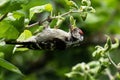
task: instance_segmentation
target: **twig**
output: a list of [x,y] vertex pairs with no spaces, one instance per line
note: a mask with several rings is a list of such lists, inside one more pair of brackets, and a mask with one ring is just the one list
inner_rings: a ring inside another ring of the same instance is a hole
[[81,13],[83,11],[69,11],[67,12],[57,16],[51,17],[50,16],[44,20],[43,21],[39,21],[37,22],[27,26],[26,28],[29,28],[34,26],[39,25],[47,21],[49,22],[53,20],[53,19],[57,19],[61,17],[63,17],[72,13]]
[[26,26],[26,28],[30,28],[31,27],[39,24],[39,21],[30,25]]
[[53,17],[52,18],[52,19],[56,19],[60,17],[63,17],[72,13],[81,13],[83,11],[77,11],[79,10],[74,11],[70,10],[72,11],[69,11],[60,15]]
[[4,15],[0,17],[0,22],[6,17],[8,13],[5,13]]
[[112,65],[113,63],[113,66],[117,69],[118,69],[116,64],[115,63],[111,58],[109,54],[107,54],[107,56],[109,60],[111,63]]
[[109,79],[110,80],[114,80],[114,78],[109,69],[106,69],[106,74],[108,75]]
[[113,60],[112,60],[109,54],[107,55],[111,63],[112,63],[119,73],[120,73],[120,67],[119,69],[118,64],[117,66]]
[[51,22],[50,21],[53,19],[49,17],[43,20],[44,21],[39,21],[30,25],[26,26],[26,28],[29,28],[34,26],[39,25],[47,21]]

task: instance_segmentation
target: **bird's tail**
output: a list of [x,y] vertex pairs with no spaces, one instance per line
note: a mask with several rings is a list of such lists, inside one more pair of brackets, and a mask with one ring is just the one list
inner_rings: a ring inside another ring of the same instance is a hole
[[26,45],[30,43],[31,42],[22,41],[10,40],[4,40],[6,44],[19,45]]

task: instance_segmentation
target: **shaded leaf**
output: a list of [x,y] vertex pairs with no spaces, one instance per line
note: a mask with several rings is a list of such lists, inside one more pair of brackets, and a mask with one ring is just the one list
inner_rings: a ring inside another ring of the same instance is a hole
[[21,9],[22,7],[21,8],[22,4],[23,4],[27,2],[27,0],[0,0],[0,4],[1,2],[0,7],[0,13],[4,13],[2,14],[9,12],[10,12]]
[[0,13],[7,13],[7,8],[10,3],[10,0],[0,0]]
[[19,69],[14,65],[5,60],[1,58],[0,59],[0,66],[13,72],[17,73],[21,75],[23,75]]
[[87,16],[87,12],[86,14],[85,12],[81,14],[81,17],[83,21],[85,21]]
[[19,11],[20,12],[9,13],[7,18],[5,20],[7,21],[17,29],[20,33],[23,32],[24,28],[24,20],[25,18],[23,13]]

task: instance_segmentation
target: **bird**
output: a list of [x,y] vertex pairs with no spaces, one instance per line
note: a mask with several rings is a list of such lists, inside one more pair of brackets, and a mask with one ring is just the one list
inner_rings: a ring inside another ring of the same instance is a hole
[[55,49],[59,50],[63,50],[71,46],[76,46],[80,44],[80,42],[82,42],[84,38],[83,36],[83,32],[80,28],[76,27],[72,27],[71,25],[69,32],[65,31],[61,29],[55,28],[45,27],[42,31],[35,35],[31,37],[26,40],[22,41],[12,41],[8,40],[8,42],[6,39],[6,44],[9,44],[22,45],[18,47],[23,47],[36,50],[42,50],[40,49],[49,50],[57,50]]

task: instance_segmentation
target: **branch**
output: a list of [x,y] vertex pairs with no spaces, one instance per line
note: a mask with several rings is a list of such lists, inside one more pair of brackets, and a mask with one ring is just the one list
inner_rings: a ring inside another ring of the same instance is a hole
[[5,13],[4,15],[0,17],[0,22],[5,18],[6,18],[8,13]]
[[112,60],[109,54],[107,54],[107,56],[112,65],[116,68],[119,73],[120,73],[120,69],[116,63]]
[[69,11],[60,15],[53,17],[52,18],[52,19],[56,19],[60,17],[63,17],[72,13],[81,13],[83,11],[77,11],[79,10],[75,11],[71,11],[73,10]]
[[109,54],[107,54],[107,56],[111,64],[117,69],[118,69],[116,64],[115,63],[111,58]]
[[49,17],[42,21],[39,21],[30,25],[26,26],[26,28],[29,28],[34,26],[39,25],[47,21],[50,22],[54,19],[58,19],[58,18],[66,16],[72,13],[81,13],[83,11],[69,11],[67,12],[57,16],[52,16],[54,17],[47,16]]
[[51,22],[52,18],[48,16],[49,17],[43,20],[44,21],[39,21],[30,25],[26,26],[26,28],[30,28],[34,26],[39,25],[47,21],[50,22]]
[[110,80],[114,80],[114,78],[109,69],[106,69],[106,74],[108,75],[109,79]]

